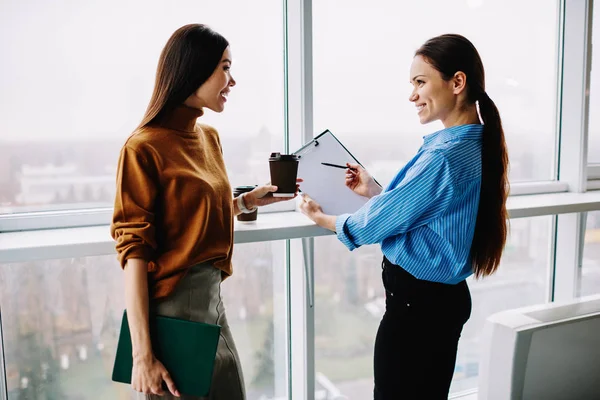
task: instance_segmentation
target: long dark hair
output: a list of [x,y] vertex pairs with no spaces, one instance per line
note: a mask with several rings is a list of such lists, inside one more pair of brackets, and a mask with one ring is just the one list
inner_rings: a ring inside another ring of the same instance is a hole
[[180,105],[210,77],[218,65],[225,50],[229,45],[228,41],[222,36],[203,24],[188,24],[175,31],[169,39],[161,53],[158,64],[153,94],[141,123],[138,128],[144,127],[152,122],[159,121],[176,107]]
[[467,85],[467,101],[472,104],[478,101],[481,117],[484,123],[482,146],[482,180],[479,205],[474,236],[471,248],[471,256],[475,277],[482,277],[493,274],[499,265],[507,234],[507,218],[506,201],[509,189],[508,182],[508,170],[509,162],[504,134],[498,109],[485,90],[485,76],[483,64],[477,50],[469,40],[458,34],[446,34],[430,39],[416,51],[415,56],[421,56],[440,73],[445,80],[449,80],[460,70],[466,75]]

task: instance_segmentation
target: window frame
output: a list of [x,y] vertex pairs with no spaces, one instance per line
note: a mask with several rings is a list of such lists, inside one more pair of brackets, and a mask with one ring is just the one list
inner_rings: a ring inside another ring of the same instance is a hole
[[[510,218],[546,215],[568,212],[555,218],[549,275],[551,282],[547,301],[573,299],[581,269],[582,246],[585,229],[585,211],[600,210],[600,204],[593,201],[578,203],[587,197],[585,191],[600,188],[600,164],[587,164],[587,145],[591,62],[592,0],[561,0],[560,5],[560,50],[557,59],[560,71],[557,86],[557,123],[556,180],[512,184],[509,202],[532,199],[533,207],[520,209],[519,214]],[[309,237],[301,241],[288,239],[286,245],[288,336],[288,398],[314,399],[315,377],[314,328],[314,239]],[[286,152],[313,138],[312,39],[312,0],[283,0],[284,36],[284,110]],[[112,216],[112,208],[99,208],[0,215],[0,243],[5,232],[47,230],[46,234],[52,235],[54,230],[97,226],[101,229],[107,228]],[[572,195],[572,200],[546,208],[535,206],[536,198],[542,205],[552,194]],[[261,209],[261,213],[295,210],[296,205],[291,202]],[[83,241],[68,251],[74,258],[91,248]],[[7,399],[5,383],[0,389],[0,399]],[[2,363],[0,367],[0,385],[6,381]],[[3,353],[0,345],[0,362]],[[3,251],[0,245],[0,260]],[[0,324],[0,341],[2,336]]]

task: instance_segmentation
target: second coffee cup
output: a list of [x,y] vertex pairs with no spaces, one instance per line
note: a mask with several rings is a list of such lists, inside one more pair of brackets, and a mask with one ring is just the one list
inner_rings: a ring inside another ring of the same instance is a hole
[[270,168],[271,184],[278,187],[277,191],[273,193],[273,197],[294,197],[296,190],[296,183],[298,167],[299,156],[292,154],[287,155],[278,152],[272,153],[269,159]]
[[[257,220],[258,209],[257,209],[251,213],[242,213],[237,215],[237,220],[243,222],[248,222]],[[257,186],[238,186],[234,188],[233,193],[234,198],[236,198],[244,193],[252,191]]]

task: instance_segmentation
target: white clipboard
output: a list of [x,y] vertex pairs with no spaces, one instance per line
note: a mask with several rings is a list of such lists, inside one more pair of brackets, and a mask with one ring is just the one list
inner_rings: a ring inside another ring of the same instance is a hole
[[300,189],[318,203],[326,214],[337,215],[355,212],[366,203],[369,199],[355,193],[345,185],[345,179],[346,169],[337,168],[323,165],[321,163],[330,163],[345,166],[347,162],[362,165],[329,130],[326,130],[292,154],[300,155],[298,170],[298,177],[304,180],[300,185]]

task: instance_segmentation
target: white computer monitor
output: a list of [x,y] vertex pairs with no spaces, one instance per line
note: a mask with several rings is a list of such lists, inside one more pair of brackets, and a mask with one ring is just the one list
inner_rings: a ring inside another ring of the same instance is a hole
[[600,399],[600,294],[562,303],[551,303],[505,311],[492,315],[486,320],[484,328],[484,348],[480,371],[478,390],[478,400],[498,400],[503,399],[522,400],[569,400]]

